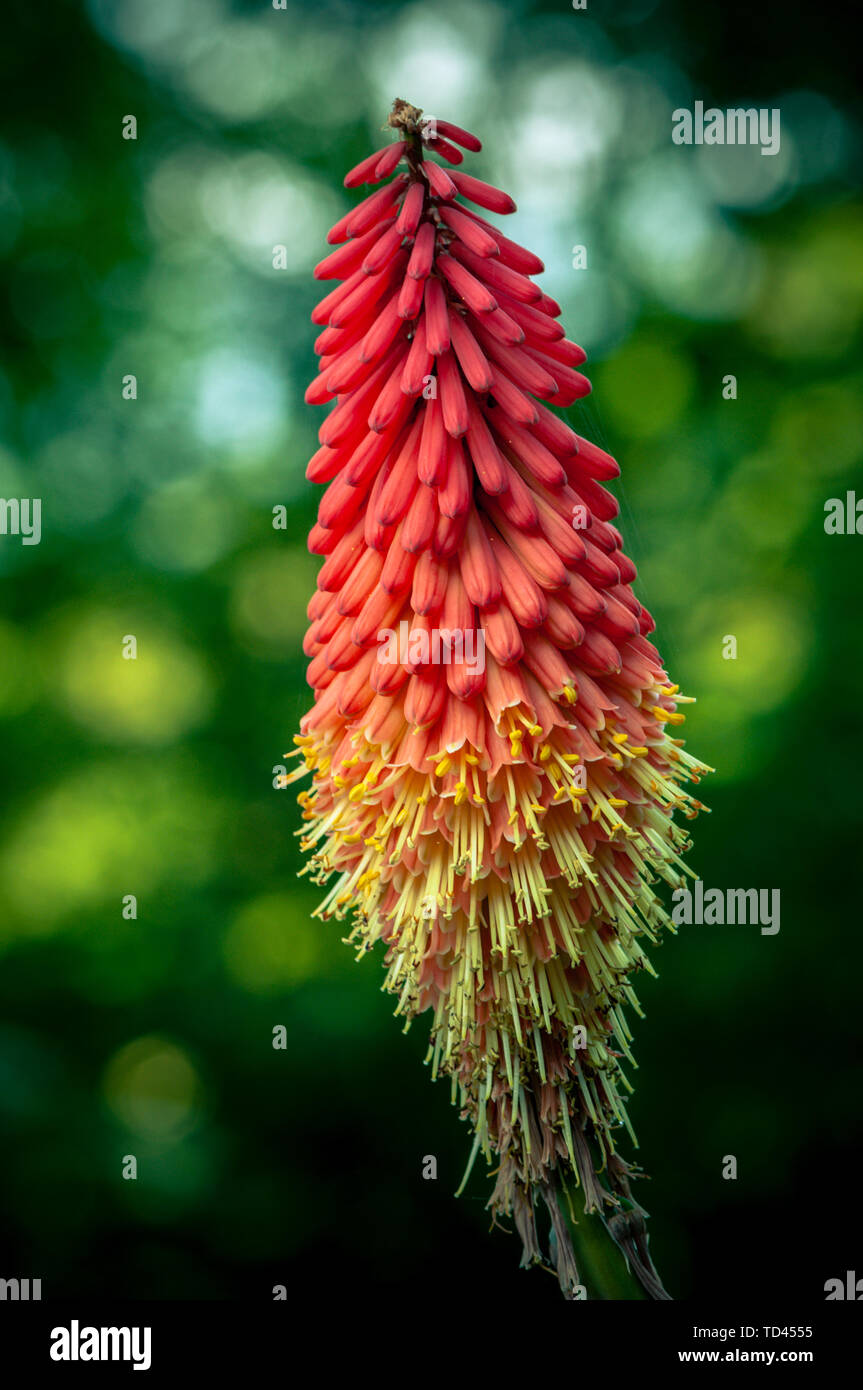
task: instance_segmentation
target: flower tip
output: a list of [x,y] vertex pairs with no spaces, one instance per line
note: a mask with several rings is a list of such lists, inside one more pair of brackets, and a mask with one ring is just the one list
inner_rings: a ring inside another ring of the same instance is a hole
[[405,134],[413,134],[418,133],[423,114],[422,109],[416,107],[400,98],[395,98],[387,122],[389,127],[400,131]]

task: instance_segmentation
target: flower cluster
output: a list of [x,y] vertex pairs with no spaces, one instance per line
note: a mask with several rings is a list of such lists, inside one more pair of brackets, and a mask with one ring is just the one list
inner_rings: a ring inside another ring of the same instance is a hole
[[[349,172],[345,186],[380,185],[334,226],[316,278],[339,281],[314,310],[320,369],[305,398],[312,404],[332,403],[306,476],[327,486],[308,545],[325,558],[308,611],[307,655],[314,702],[296,741],[313,784],[301,797],[312,877],[329,888],[319,911],[323,918],[353,916],[351,938],[361,953],[384,943],[387,988],[405,1019],[429,1012],[431,1073],[448,1075],[479,1150],[498,1162],[492,1210],[515,1218],[527,1261],[540,1258],[536,1196],[550,1207],[560,1282],[569,1293],[578,1281],[555,1193],[578,1183],[655,1296],[663,1296],[646,1252],[641,1209],[630,1199],[629,1169],[616,1152],[614,1130],[628,1125],[624,1099],[631,1038],[623,1006],[639,1011],[630,976],[650,967],[642,947],[670,922],[653,885],[681,885],[687,837],[672,815],[694,816],[702,806],[682,785],[705,771],[674,736],[684,701],[648,637],[655,624],[632,590],[636,574],[615,524],[619,505],[603,485],[620,472],[613,458],[575,433],[551,407],[568,407],[589,392],[582,349],[565,337],[558,305],[533,281],[544,265],[475,210],[507,214],[516,206],[504,192],[462,171],[463,150],[480,150],[476,136],[397,101],[389,121],[398,138]],[[484,660],[470,659],[453,634],[481,639]],[[407,635],[381,660],[382,634]]]

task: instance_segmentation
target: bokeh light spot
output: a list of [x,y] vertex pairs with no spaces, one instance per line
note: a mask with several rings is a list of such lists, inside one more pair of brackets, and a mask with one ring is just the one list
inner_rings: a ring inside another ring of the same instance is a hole
[[[169,744],[202,721],[208,713],[212,702],[212,680],[199,654],[144,614],[101,609],[77,610],[65,613],[57,624],[57,696],[73,718],[106,741],[155,745]],[[137,638],[137,658],[124,660],[122,641],[127,635]]]
[[316,974],[324,958],[321,940],[321,926],[297,910],[297,896],[286,893],[271,893],[262,895],[245,904],[239,911],[230,926],[223,941],[223,956],[229,973],[246,991],[263,994],[298,985]]
[[239,638],[258,654],[273,658],[295,653],[305,633],[307,622],[305,611],[308,598],[314,587],[318,562],[304,550],[291,548],[283,550],[259,550],[256,554],[244,558],[238,565],[230,601],[230,617],[232,625]]
[[103,1080],[103,1094],[108,1105],[117,1118],[132,1132],[143,1139],[176,1142],[187,1135],[201,1120],[202,1086],[196,1069],[185,1051],[170,1041],[153,1035],[136,1039],[120,1049],[109,1062]]
[[603,365],[596,375],[602,382],[597,387],[605,411],[613,415],[622,429],[636,438],[649,438],[669,429],[685,410],[695,385],[693,368],[687,358],[668,343],[657,338],[643,336],[632,340],[619,350],[613,361]]

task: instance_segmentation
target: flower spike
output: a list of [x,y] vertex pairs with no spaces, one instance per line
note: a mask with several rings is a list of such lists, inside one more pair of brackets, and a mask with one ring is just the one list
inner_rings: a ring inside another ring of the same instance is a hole
[[644,947],[673,925],[655,887],[683,885],[688,837],[673,815],[691,819],[704,807],[685,786],[709,771],[674,738],[686,703],[648,638],[655,624],[631,588],[636,573],[614,525],[618,504],[603,484],[620,473],[614,459],[575,433],[550,406],[567,406],[588,393],[583,350],[564,335],[558,306],[533,280],[543,263],[473,209],[506,215],[516,207],[509,195],[461,169],[462,153],[481,150],[477,136],[397,100],[388,121],[397,141],[360,162],[344,179],[349,188],[372,184],[374,189],[332,229],[317,278],[338,281],[313,312],[321,364],[306,400],[330,406],[307,477],[327,485],[309,544],[323,559],[305,645],[314,700],[295,742],[312,789],[301,793],[307,873],[326,889],[319,917],[353,920],[350,937],[360,956],[382,942],[387,989],[404,1019],[429,1014],[431,1075],[449,1077],[478,1152],[497,1165],[490,1205],[495,1218],[513,1218],[527,1265],[545,1260],[536,1214],[546,1208],[552,1260],[566,1299],[583,1293],[563,1204],[578,1186],[652,1298],[668,1298],[648,1255],[643,1210],[630,1194],[634,1170],[617,1151],[626,1113],[631,1036],[624,1009],[639,1011],[631,977],[650,968]]

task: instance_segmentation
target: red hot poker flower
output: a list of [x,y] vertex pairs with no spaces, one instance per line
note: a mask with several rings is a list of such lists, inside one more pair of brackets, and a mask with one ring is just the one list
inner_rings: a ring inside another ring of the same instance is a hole
[[314,784],[301,797],[313,878],[330,885],[318,915],[355,918],[351,936],[361,954],[383,941],[389,989],[406,1019],[430,1012],[432,1073],[449,1075],[479,1150],[499,1164],[490,1207],[516,1221],[528,1263],[541,1258],[535,1201],[549,1207],[560,1286],[574,1298],[579,1278],[557,1194],[579,1184],[653,1297],[666,1297],[647,1252],[643,1211],[631,1197],[628,1166],[616,1151],[615,1131],[627,1125],[622,1060],[632,1057],[624,1004],[638,1008],[629,976],[648,965],[643,949],[670,921],[651,884],[681,885],[687,837],[671,818],[678,808],[691,820],[703,806],[681,785],[706,771],[670,732],[684,720],[681,696],[649,639],[654,623],[631,589],[636,573],[616,528],[617,503],[602,485],[620,472],[613,458],[576,434],[548,405],[567,407],[589,392],[582,349],[565,337],[558,305],[532,280],[543,264],[475,209],[506,215],[516,207],[508,195],[457,167],[479,139],[399,101],[389,120],[399,139],[350,170],[344,184],[374,189],[332,229],[317,278],[338,281],[314,311],[321,367],[306,400],[333,403],[306,474],[327,486],[308,545],[325,558],[308,611],[308,679],[316,697],[297,741]]

